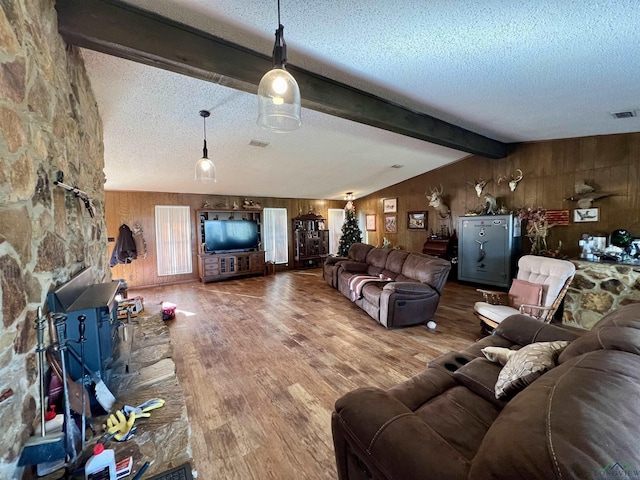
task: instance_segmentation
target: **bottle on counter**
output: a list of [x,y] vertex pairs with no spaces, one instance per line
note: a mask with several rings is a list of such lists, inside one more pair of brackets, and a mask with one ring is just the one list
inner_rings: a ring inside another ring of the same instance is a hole
[[85,480],[117,480],[116,471],[115,452],[111,449],[105,449],[103,444],[98,443],[94,447],[94,453],[85,464]]

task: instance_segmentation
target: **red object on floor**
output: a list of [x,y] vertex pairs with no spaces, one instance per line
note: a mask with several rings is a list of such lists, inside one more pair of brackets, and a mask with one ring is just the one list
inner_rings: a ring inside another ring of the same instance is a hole
[[170,320],[175,318],[175,313],[177,306],[178,305],[168,302],[164,302],[164,300],[161,304],[162,312],[162,317],[164,321]]

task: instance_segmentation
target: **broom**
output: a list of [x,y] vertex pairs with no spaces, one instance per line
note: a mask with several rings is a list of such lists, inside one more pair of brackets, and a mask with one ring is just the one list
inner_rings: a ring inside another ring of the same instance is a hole
[[45,321],[42,315],[42,307],[38,307],[36,323],[37,335],[37,346],[39,374],[40,404],[40,420],[41,424],[40,435],[31,436],[25,443],[18,462],[18,466],[32,465],[60,460],[64,458],[66,454],[65,443],[65,438],[63,433],[53,434],[47,436],[45,428],[45,398],[44,375],[44,335]]

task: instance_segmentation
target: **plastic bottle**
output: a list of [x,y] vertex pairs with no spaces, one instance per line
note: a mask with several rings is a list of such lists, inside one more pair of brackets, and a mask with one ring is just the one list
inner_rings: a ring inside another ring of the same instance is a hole
[[111,449],[105,449],[103,444],[98,443],[94,447],[94,455],[85,463],[85,480],[116,480],[116,473],[115,452]]

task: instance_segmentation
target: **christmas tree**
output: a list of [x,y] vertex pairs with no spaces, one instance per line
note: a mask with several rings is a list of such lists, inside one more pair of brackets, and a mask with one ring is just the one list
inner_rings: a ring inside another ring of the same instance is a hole
[[362,241],[362,233],[358,226],[355,211],[355,207],[350,200],[345,207],[345,220],[342,229],[342,235],[339,242],[339,246],[338,255],[344,257],[348,256],[348,252],[351,245]]

